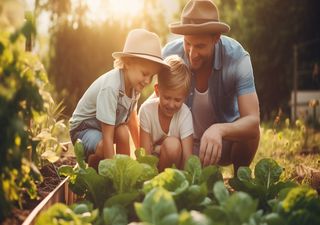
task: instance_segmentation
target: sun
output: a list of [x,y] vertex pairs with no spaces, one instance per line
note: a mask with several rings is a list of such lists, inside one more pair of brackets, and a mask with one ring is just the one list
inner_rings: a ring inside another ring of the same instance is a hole
[[124,19],[131,18],[138,15],[142,11],[144,3],[144,0],[86,0],[86,4],[87,4],[89,10],[88,15],[89,19],[95,21],[104,21],[111,18],[113,19],[117,19],[121,20],[122,18]]

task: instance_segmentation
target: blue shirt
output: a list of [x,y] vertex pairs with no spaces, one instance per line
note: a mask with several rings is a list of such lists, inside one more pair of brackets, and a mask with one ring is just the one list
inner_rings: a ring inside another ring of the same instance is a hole
[[[217,123],[232,122],[240,117],[237,98],[242,95],[255,92],[255,89],[253,73],[250,57],[247,51],[235,40],[226,36],[221,35],[220,39],[216,44],[214,48],[214,58],[212,64],[212,73],[209,79],[208,89],[212,100],[213,108],[217,117]],[[188,58],[184,51],[183,42],[183,38],[180,38],[168,43],[164,48],[162,54],[164,58],[170,55],[177,55],[184,59],[185,63],[189,64]],[[186,104],[191,108],[192,106],[195,84],[195,74],[192,74],[192,79],[190,93],[186,100]]]

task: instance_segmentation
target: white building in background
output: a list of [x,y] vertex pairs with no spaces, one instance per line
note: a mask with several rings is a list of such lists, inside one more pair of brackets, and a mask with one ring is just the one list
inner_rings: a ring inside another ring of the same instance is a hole
[[[313,107],[309,105],[310,101],[315,100],[319,102],[320,102],[320,90],[308,90],[304,91],[300,90],[298,91],[297,92],[297,118],[305,120],[308,120],[313,119],[314,113],[314,109]],[[291,107],[291,118],[295,117],[294,116],[294,107],[293,103],[294,99],[294,92],[291,92],[291,99],[290,103]],[[320,105],[318,102],[318,104],[315,108],[316,113],[315,115],[318,122],[320,122]]]

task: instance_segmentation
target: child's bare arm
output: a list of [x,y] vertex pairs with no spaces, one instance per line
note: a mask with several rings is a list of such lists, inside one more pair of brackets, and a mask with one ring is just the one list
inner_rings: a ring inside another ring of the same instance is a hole
[[182,166],[181,164],[182,168],[183,168],[190,155],[192,154],[193,146],[193,134],[192,134],[187,137],[181,140],[183,141],[181,141],[182,147]]
[[103,123],[101,123],[102,131],[102,143],[101,150],[103,153],[104,158],[112,158],[114,154],[114,146],[113,148],[114,133],[115,127],[116,126]]
[[137,149],[140,145],[139,132],[139,128],[137,112],[135,109],[131,114],[128,123],[128,127],[130,131],[131,136],[133,140],[135,146]]
[[146,132],[140,127],[140,141],[141,147],[143,147],[146,151],[147,154],[151,154],[152,146],[152,141],[151,136],[150,134]]

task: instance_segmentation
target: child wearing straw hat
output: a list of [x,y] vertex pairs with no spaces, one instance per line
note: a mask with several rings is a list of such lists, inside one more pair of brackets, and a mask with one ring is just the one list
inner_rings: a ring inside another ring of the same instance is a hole
[[190,72],[187,66],[179,56],[173,55],[166,58],[165,61],[170,67],[170,71],[164,71],[158,77],[158,81],[154,86],[156,97],[147,99],[141,106],[139,111],[140,131],[140,142],[142,147],[144,147],[147,153],[155,155],[159,157],[158,170],[162,172],[165,168],[170,167],[174,164],[179,168],[182,168],[188,158],[192,154],[193,140],[193,131],[192,116],[190,110],[184,103],[186,97],[189,91],[190,85]]
[[235,40],[221,34],[229,32],[230,28],[227,24],[220,21],[218,9],[211,0],[192,0],[187,3],[182,12],[181,21],[169,24],[170,31],[175,34],[183,35],[183,37],[172,41],[163,48],[163,57],[176,54],[183,58],[192,72],[190,92],[185,101],[192,111],[194,130],[194,153],[199,155],[201,161],[204,167],[211,164],[227,165],[233,164],[235,173],[240,166],[249,166],[258,148],[260,134],[259,125],[260,121],[258,97],[255,88],[253,72],[250,57],[247,51]]
[[[86,91],[79,101],[73,114],[70,120],[70,134],[73,144],[78,138],[82,141],[89,166],[97,168],[98,163],[101,159],[110,158],[116,153],[130,155],[129,136],[129,130],[133,139],[135,146],[139,146],[138,128],[136,108],[137,101],[143,88],[151,82],[153,76],[159,73],[162,69],[169,68],[167,64],[162,60],[160,38],[155,34],[143,29],[133,29],[128,35],[122,52],[115,52],[111,55],[115,58],[114,64],[115,68],[96,79]],[[116,144],[116,150],[114,150],[113,144]]]

